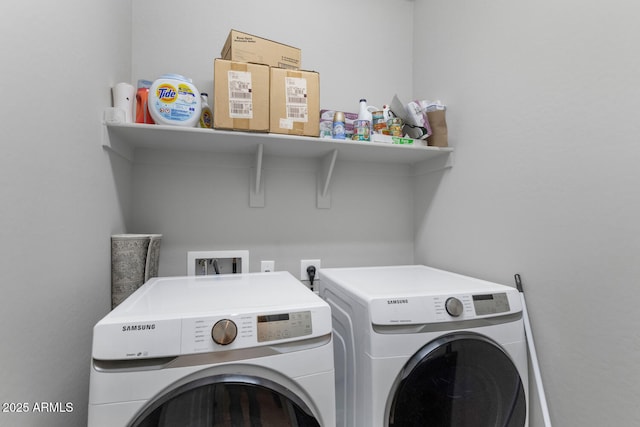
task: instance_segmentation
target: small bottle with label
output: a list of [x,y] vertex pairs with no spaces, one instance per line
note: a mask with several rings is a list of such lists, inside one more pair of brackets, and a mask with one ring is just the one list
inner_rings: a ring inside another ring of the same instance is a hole
[[346,139],[345,118],[344,112],[336,111],[334,114],[332,129],[332,135],[333,139]]
[[152,84],[152,82],[147,80],[138,80],[138,85],[136,97],[136,106],[135,110],[136,116],[136,123],[142,123],[153,124],[155,123],[149,112],[148,106],[148,102],[149,88]]
[[372,119],[372,114],[368,109],[367,100],[365,99],[360,99],[359,103],[359,107],[358,120],[368,120],[370,123]]
[[368,141],[370,140],[372,121],[372,113],[369,111],[366,99],[360,99],[359,104],[359,108],[358,119],[354,123],[354,133],[352,139],[359,141]]
[[207,128],[211,129],[213,126],[213,114],[211,109],[208,104],[208,93],[201,93],[201,113],[199,123],[199,128]]
[[394,116],[390,109],[389,105],[385,105],[387,104],[383,105],[383,115],[385,122]]

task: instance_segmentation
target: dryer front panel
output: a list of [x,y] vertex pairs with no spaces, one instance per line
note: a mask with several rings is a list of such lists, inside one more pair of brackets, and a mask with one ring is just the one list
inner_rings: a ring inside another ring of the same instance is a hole
[[415,427],[429,425],[460,427],[524,427],[527,421],[527,405],[524,387],[517,368],[508,355],[493,341],[481,335],[472,333],[452,333],[441,337],[426,345],[408,361],[397,379],[389,398],[385,416],[389,427]]

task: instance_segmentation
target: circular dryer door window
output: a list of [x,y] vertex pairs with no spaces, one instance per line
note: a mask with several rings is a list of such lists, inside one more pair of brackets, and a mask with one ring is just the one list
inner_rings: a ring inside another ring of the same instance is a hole
[[170,391],[144,410],[130,426],[135,427],[215,427],[238,426],[282,426],[319,427],[319,423],[311,413],[310,409],[297,397],[284,387],[267,380],[253,377],[228,375],[201,379]]
[[404,368],[398,380],[388,408],[389,427],[407,427],[431,425],[438,426],[477,427],[521,427],[525,425],[526,415],[526,399],[523,385],[516,367],[506,353],[494,342],[480,335],[468,333],[459,333],[444,336],[428,344],[412,357]]

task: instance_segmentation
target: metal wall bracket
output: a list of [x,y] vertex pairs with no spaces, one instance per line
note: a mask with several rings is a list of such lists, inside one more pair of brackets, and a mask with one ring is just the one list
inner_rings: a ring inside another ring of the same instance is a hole
[[265,206],[265,198],[263,170],[262,169],[264,145],[262,144],[258,144],[256,152],[254,165],[251,167],[250,172],[249,207],[264,208]]
[[335,164],[337,158],[338,150],[334,149],[333,151],[325,155],[321,162],[317,180],[317,208],[322,209],[329,209],[331,205],[330,186]]
[[417,163],[412,167],[413,175],[416,176],[425,175],[436,172],[440,172],[444,170],[449,169],[453,167],[455,162],[455,152],[451,151],[444,156],[440,156],[436,157]]

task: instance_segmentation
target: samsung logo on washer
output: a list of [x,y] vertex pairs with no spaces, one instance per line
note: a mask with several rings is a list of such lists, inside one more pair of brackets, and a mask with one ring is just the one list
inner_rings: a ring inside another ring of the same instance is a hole
[[391,299],[386,301],[388,305],[403,304],[407,304],[409,303],[408,299]]
[[154,324],[141,324],[137,325],[128,325],[122,326],[122,332],[140,331],[145,330],[151,330],[155,329],[156,325]]

